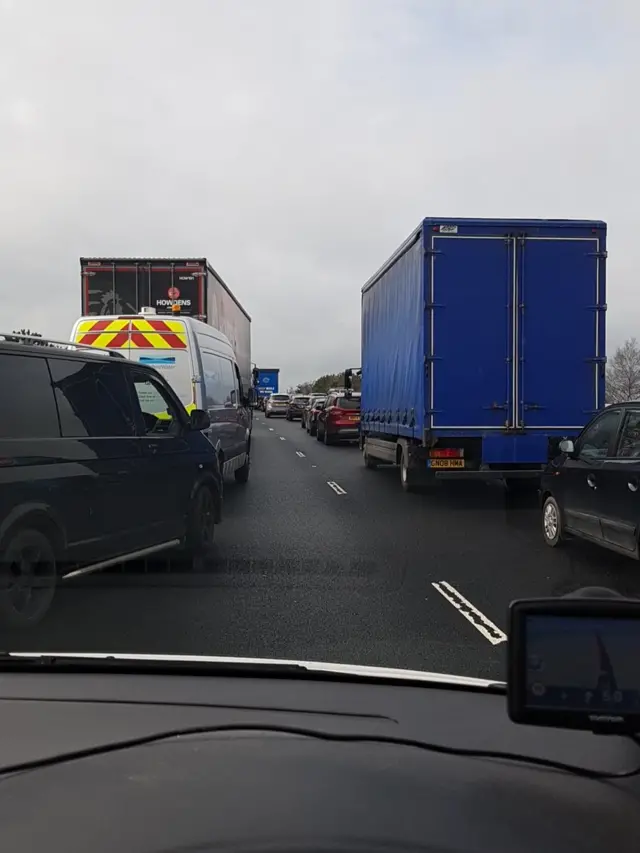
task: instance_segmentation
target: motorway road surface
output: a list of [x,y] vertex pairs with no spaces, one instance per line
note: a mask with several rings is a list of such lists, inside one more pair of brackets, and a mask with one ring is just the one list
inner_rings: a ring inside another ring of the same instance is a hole
[[176,574],[164,563],[149,570],[135,565],[62,583],[47,619],[29,632],[1,632],[0,648],[14,650],[202,654],[300,659],[408,668],[503,679],[508,602],[517,597],[559,595],[585,585],[608,585],[630,595],[640,595],[640,565],[628,559],[576,541],[561,551],[544,546],[535,497],[510,501],[498,485],[451,483],[429,495],[402,493],[397,469],[366,470],[356,445],[327,447],[308,436],[298,423],[256,415],[254,423],[251,479],[247,485],[227,484],[223,522],[217,529],[216,559],[204,572]]

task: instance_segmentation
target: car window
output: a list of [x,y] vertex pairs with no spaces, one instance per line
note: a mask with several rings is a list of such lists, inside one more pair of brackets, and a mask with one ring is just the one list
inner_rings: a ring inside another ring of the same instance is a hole
[[272,399],[273,401],[282,402],[288,402],[289,398],[288,395],[272,395]]
[[351,410],[360,411],[360,398],[353,397],[349,398],[343,397],[337,401],[337,405],[341,408],[347,410]]
[[52,359],[49,363],[60,419],[61,432],[64,437],[77,438],[93,437],[97,438],[133,436],[135,432],[135,417],[124,367],[110,362],[101,363],[81,361],[77,359]]
[[207,407],[214,407],[232,403],[237,395],[233,367],[230,360],[209,351],[201,351],[205,388],[205,403]]
[[133,383],[136,397],[140,407],[141,415],[146,435],[173,434],[180,433],[181,425],[176,406],[164,387],[152,377],[148,375],[136,373],[133,378]]
[[592,424],[585,428],[578,441],[578,454],[587,460],[594,459],[602,459],[607,457],[617,433],[621,415],[620,410],[604,412]]
[[19,438],[28,439],[50,437],[59,437],[60,433],[55,401],[51,386],[51,379],[45,358],[22,356],[3,353],[0,357],[0,399],[2,403],[2,410],[0,416],[0,438]]
[[625,458],[640,458],[640,411],[632,411],[627,413],[622,429],[618,449],[615,456]]

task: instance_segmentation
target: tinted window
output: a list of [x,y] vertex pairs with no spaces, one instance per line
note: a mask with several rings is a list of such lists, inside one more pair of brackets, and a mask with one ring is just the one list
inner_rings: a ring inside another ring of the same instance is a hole
[[621,434],[617,456],[625,458],[640,458],[640,411],[633,411],[628,413]]
[[302,405],[306,404],[308,402],[308,398],[306,397],[294,397],[293,400],[294,403]]
[[342,397],[337,399],[336,404],[339,408],[347,410],[351,410],[360,411],[360,398],[353,397],[351,398]]
[[0,422],[0,438],[32,438],[59,437],[58,418],[46,359],[8,354],[0,354],[0,399],[1,403]]
[[620,411],[610,411],[604,413],[592,424],[586,428],[580,437],[578,444],[578,451],[580,456],[588,460],[606,458],[609,454],[609,450],[615,438],[620,420],[621,415]]
[[62,435],[66,437],[110,437],[129,436],[134,434],[134,416],[124,367],[111,362],[99,363],[68,359],[50,359],[49,363],[59,410]]
[[210,407],[219,406],[234,402],[232,398],[232,392],[236,390],[236,381],[231,361],[223,357],[207,351],[201,351],[205,388],[205,406]]
[[163,387],[154,379],[146,375],[136,373],[133,380],[136,397],[139,403],[146,434],[175,433],[181,431],[181,425],[173,401]]

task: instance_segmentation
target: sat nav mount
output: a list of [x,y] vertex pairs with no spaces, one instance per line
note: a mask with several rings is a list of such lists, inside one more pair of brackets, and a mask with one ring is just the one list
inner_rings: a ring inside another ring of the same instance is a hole
[[510,719],[516,723],[593,731],[602,734],[632,734],[640,732],[640,601],[624,597],[609,589],[595,587],[583,589],[562,598],[517,600],[510,604],[508,654],[508,711]]

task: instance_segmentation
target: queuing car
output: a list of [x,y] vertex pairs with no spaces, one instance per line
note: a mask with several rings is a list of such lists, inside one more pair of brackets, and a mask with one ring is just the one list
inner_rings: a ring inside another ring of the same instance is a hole
[[271,394],[266,402],[265,409],[265,417],[269,418],[272,416],[286,416],[290,397],[288,394]]
[[338,443],[342,441],[354,441],[359,439],[360,411],[360,393],[351,393],[339,392],[328,394],[324,407],[318,412],[316,439],[328,445]]
[[309,403],[303,413],[302,424],[310,436],[315,436],[317,431],[317,418],[319,413],[324,407],[326,399],[326,396],[321,396],[311,397]]
[[607,407],[593,418],[574,441],[566,439],[560,443],[561,454],[548,465],[541,482],[542,525],[544,541],[551,547],[557,547],[570,537],[580,538],[640,560],[638,525],[640,514],[640,402],[629,402]]
[[37,346],[12,340],[9,335],[0,335],[0,460],[0,625],[23,629],[39,623],[51,605],[58,579],[84,574],[175,549],[186,562],[209,555],[222,508],[222,479],[217,452],[203,431],[210,427],[209,413],[197,408],[188,413],[175,392],[156,370],[113,353],[62,345],[41,338]]
[[304,410],[309,401],[309,395],[293,395],[289,401],[286,414],[286,420],[291,421],[301,418]]

